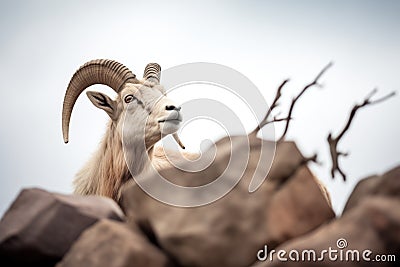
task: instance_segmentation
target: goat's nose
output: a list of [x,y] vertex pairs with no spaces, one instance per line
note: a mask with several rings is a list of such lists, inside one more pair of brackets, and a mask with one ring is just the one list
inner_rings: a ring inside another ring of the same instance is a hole
[[181,109],[181,107],[177,107],[174,105],[168,105],[165,107],[167,111],[168,109],[169,111],[172,110],[180,111]]

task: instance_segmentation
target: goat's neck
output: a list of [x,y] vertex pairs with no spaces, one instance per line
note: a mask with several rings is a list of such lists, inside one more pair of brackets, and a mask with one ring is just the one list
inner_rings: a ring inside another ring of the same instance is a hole
[[94,194],[106,196],[118,201],[121,186],[133,177],[132,175],[136,176],[146,171],[151,165],[151,159],[153,152],[153,148],[147,149],[143,145],[143,140],[134,141],[129,143],[129,147],[123,147],[123,142],[114,124],[110,122],[103,140],[98,150],[90,161],[77,175],[75,182],[75,192],[81,194]]
[[131,175],[135,177],[148,172],[151,167],[151,160],[153,156],[153,147],[147,150],[143,144],[143,140],[139,140],[130,144],[124,144],[124,150],[125,161]]

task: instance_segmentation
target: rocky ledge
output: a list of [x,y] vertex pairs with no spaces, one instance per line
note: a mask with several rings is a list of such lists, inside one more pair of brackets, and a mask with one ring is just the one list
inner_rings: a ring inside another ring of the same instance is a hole
[[[249,194],[249,183],[258,164],[259,155],[263,145],[262,141],[251,141],[252,154],[242,178],[230,192],[219,200],[204,206],[189,208],[180,208],[161,203],[143,192],[136,183],[125,188],[120,206],[109,199],[97,196],[62,195],[38,189],[26,189],[21,192],[0,221],[0,256],[2,266],[55,266],[59,267],[84,266],[126,267],[131,266],[258,266],[300,265],[298,261],[290,259],[285,262],[272,255],[271,251],[314,251],[318,255],[330,246],[338,250],[341,245],[343,250],[372,250],[372,256],[379,254],[394,255],[396,260],[400,261],[400,166],[382,175],[370,177],[359,182],[349,199],[342,215],[337,219],[330,205],[329,195],[307,167],[307,158],[303,157],[294,142],[283,142],[278,145],[274,161],[264,182],[255,192]],[[187,186],[197,186],[200,180],[207,183],[217,176],[219,167],[212,165],[201,173],[192,174],[172,169],[164,171],[163,175],[172,181]],[[333,261],[327,258],[306,261],[306,266],[375,266],[378,262],[355,261]],[[215,161],[220,164],[229,161],[228,156],[222,156]],[[395,262],[379,262],[380,266],[395,266]],[[339,244],[338,240],[346,242],[346,246]],[[147,177],[150,184],[155,177]],[[229,175],[236,175],[233,170]]]

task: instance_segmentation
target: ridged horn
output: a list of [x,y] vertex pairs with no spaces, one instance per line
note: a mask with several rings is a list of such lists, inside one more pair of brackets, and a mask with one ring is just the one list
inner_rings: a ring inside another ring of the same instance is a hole
[[69,126],[71,114],[75,103],[80,94],[88,87],[95,84],[103,84],[112,88],[115,92],[119,93],[125,84],[129,82],[134,83],[139,83],[134,74],[126,67],[122,64],[112,60],[102,59],[96,59],[98,60],[93,60],[86,63],[77,70],[71,79],[66,91],[63,104],[62,117],[62,129],[64,141],[67,144],[69,140]]
[[143,77],[145,80],[149,80],[154,82],[158,84],[160,83],[161,70],[161,66],[159,64],[155,63],[150,63],[146,65],[144,72]]

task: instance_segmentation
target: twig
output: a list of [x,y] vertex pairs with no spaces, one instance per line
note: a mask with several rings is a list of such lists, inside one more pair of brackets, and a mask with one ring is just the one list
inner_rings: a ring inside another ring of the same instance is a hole
[[284,131],[282,135],[279,139],[278,142],[281,142],[285,137],[287,133],[291,119],[292,119],[292,115],[294,107],[294,106],[298,100],[307,90],[308,89],[313,86],[320,86],[320,84],[318,82],[320,78],[333,64],[331,61],[330,63],[325,66],[315,78],[311,83],[307,84],[299,94],[292,100],[288,114],[287,119],[286,125]]
[[269,121],[268,119],[273,110],[274,109],[279,105],[278,101],[282,94],[281,93],[282,90],[286,83],[289,82],[289,79],[285,79],[278,88],[274,99],[270,108],[267,112],[265,116],[258,126],[249,134],[251,135],[256,134],[258,131],[266,125],[273,122],[278,122],[287,120],[287,118],[285,118],[277,119],[275,116],[273,120]]
[[332,137],[332,133],[329,133],[327,140],[329,144],[331,157],[332,160],[331,175],[333,179],[335,175],[335,171],[338,171],[342,177],[345,182],[346,180],[346,175],[341,169],[338,162],[339,156],[346,156],[349,154],[337,150],[338,143],[344,135],[348,130],[358,110],[363,107],[370,105],[376,104],[382,102],[395,95],[395,92],[391,92],[391,93],[385,96],[375,100],[371,101],[371,97],[378,93],[376,88],[369,93],[361,104],[356,104],[352,109],[350,115],[346,124],[342,131],[338,135],[336,138]]

